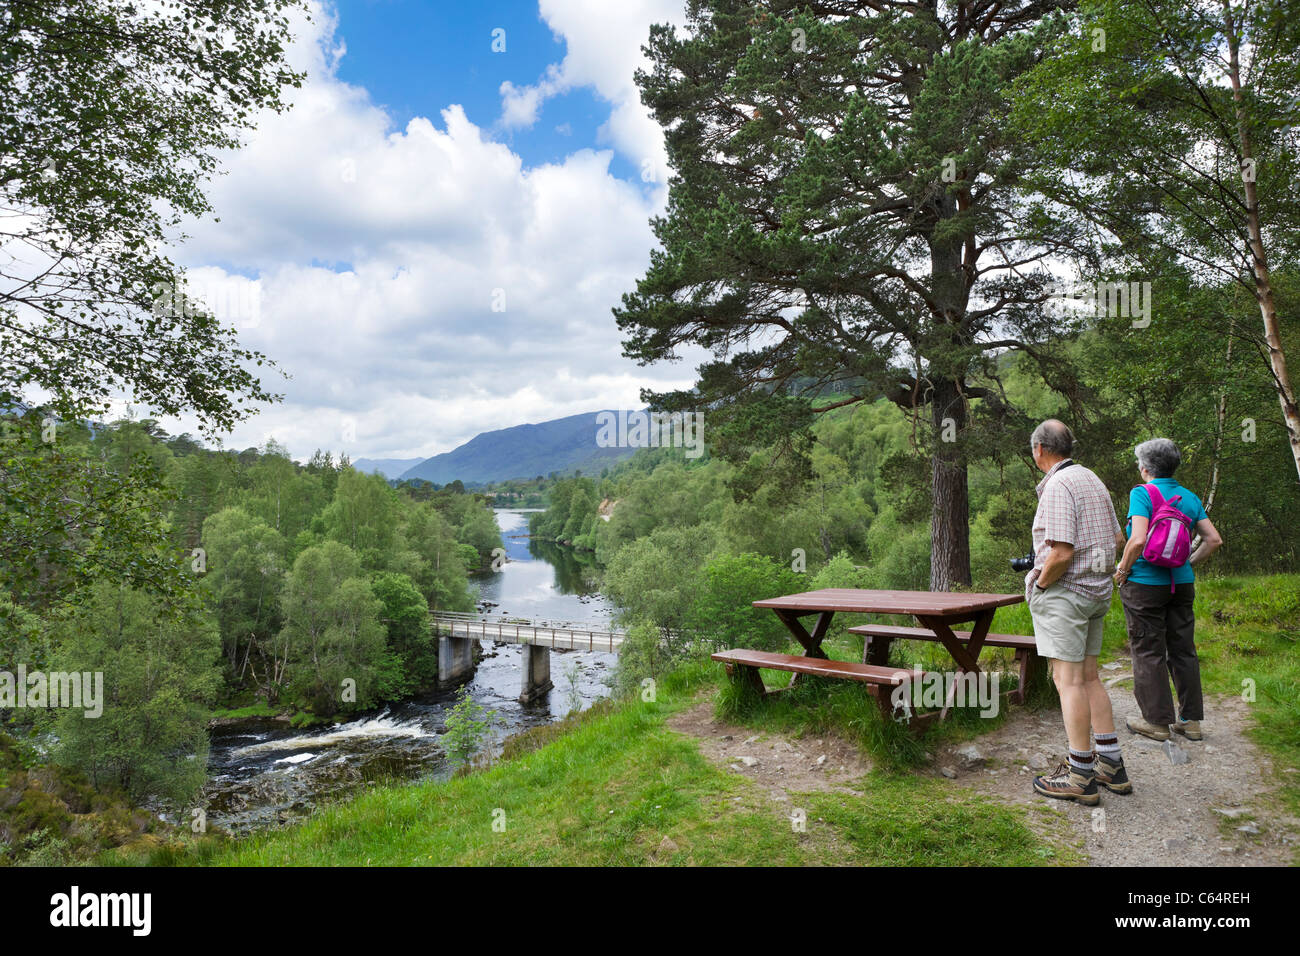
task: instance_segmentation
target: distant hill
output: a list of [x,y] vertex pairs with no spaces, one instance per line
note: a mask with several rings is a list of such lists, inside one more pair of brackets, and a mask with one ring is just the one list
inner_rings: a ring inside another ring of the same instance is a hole
[[441,485],[458,479],[467,484],[479,484],[515,478],[529,478],[554,472],[565,474],[580,470],[585,474],[598,474],[602,468],[631,456],[636,448],[601,448],[596,445],[598,411],[535,424],[526,424],[480,434],[452,451],[432,457],[410,468],[399,476],[402,480],[422,479]]
[[360,458],[350,463],[355,470],[366,474],[377,473],[388,479],[395,479],[407,470],[423,461],[421,458],[401,459],[374,459]]

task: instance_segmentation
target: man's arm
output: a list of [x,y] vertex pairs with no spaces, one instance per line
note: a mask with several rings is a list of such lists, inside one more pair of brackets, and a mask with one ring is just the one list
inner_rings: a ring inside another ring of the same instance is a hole
[[1063,576],[1069,568],[1074,552],[1074,543],[1078,538],[1077,516],[1078,512],[1072,492],[1060,480],[1050,482],[1039,501],[1043,517],[1044,538],[1050,549],[1043,562],[1036,583],[1040,588],[1046,588]]
[[1036,582],[1037,586],[1045,589],[1061,577],[1068,569],[1074,554],[1074,546],[1067,542],[1049,541],[1051,548],[1045,559]]

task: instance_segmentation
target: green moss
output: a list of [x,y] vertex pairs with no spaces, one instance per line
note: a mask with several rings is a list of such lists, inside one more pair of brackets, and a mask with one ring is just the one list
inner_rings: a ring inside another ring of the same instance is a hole
[[282,709],[268,704],[263,700],[259,700],[253,703],[243,706],[213,711],[213,719],[223,720],[259,717],[268,717],[273,718],[282,713]]

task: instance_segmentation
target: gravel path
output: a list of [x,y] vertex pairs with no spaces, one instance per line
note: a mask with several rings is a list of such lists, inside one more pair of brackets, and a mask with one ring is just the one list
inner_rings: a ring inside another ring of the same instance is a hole
[[[1135,792],[1122,796],[1103,791],[1099,808],[1039,797],[1032,790],[1032,776],[1052,770],[1067,753],[1060,713],[1015,707],[1002,727],[974,740],[937,753],[925,772],[958,787],[974,789],[1009,803],[1040,807],[1057,816],[1044,823],[1037,813],[1026,813],[1025,822],[1043,834],[1061,833],[1060,820],[1093,866],[1285,866],[1295,860],[1300,821],[1282,815],[1271,795],[1273,775],[1268,760],[1245,735],[1250,705],[1235,697],[1207,699],[1202,743],[1175,737],[1176,757],[1186,756],[1186,762],[1174,765],[1163,744],[1127,732],[1123,718],[1139,714],[1124,671],[1107,672],[1122,752]],[[707,699],[669,719],[670,728],[695,738],[705,756],[762,786],[776,806],[788,805],[794,793],[860,788],[871,763],[853,745],[831,734],[810,738],[792,738],[714,721],[712,700]]]
[[1207,699],[1202,742],[1176,737],[1171,742],[1188,761],[1174,765],[1163,744],[1127,732],[1123,718],[1140,715],[1128,683],[1118,671],[1119,681],[1109,689],[1125,764],[1135,792],[1119,796],[1103,790],[1098,809],[1045,798],[1032,792],[1032,776],[1052,770],[1068,751],[1060,713],[1014,709],[1005,724],[992,733],[937,756],[935,772],[957,784],[988,792],[1010,802],[1039,804],[1066,818],[1092,865],[1125,867],[1159,865],[1198,866],[1288,865],[1295,857],[1300,822],[1282,815],[1271,796],[1273,774],[1269,761],[1245,735],[1251,706],[1237,697]]

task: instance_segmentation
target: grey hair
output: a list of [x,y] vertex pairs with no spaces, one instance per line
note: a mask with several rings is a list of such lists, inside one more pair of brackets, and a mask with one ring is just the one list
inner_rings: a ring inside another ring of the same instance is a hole
[[1030,437],[1031,452],[1034,447],[1040,447],[1045,451],[1063,457],[1069,457],[1074,449],[1075,439],[1073,433],[1065,424],[1057,420],[1051,419],[1043,422],[1036,427]]
[[1167,478],[1172,476],[1181,463],[1181,454],[1177,446],[1172,440],[1165,438],[1155,438],[1136,445],[1135,452],[1139,467],[1147,471],[1153,476],[1159,478]]

